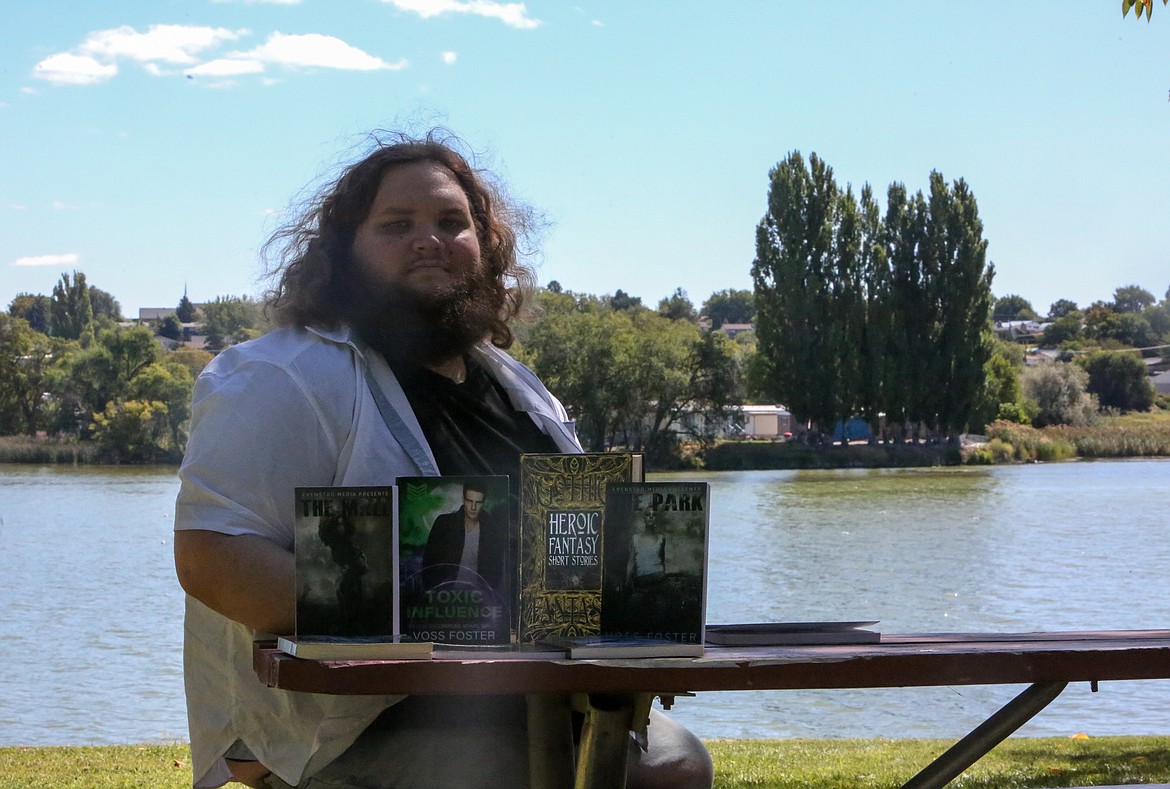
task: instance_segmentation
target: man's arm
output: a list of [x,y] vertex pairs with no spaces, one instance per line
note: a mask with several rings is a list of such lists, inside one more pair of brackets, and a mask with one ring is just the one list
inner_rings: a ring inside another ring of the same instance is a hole
[[260,631],[276,634],[293,633],[295,622],[295,555],[265,538],[255,535],[229,535],[207,530],[180,530],[175,533],[175,562],[179,581],[186,592],[218,613]]

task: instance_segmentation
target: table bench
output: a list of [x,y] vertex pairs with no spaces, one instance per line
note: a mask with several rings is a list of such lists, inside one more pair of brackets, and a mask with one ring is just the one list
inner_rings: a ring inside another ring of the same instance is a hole
[[[310,661],[291,657],[260,641],[254,649],[254,666],[261,681],[273,688],[335,694],[419,694],[442,695],[521,694],[529,696],[530,732],[539,732],[532,742],[533,785],[549,789],[607,789],[624,785],[627,732],[641,729],[655,695],[668,707],[679,694],[736,690],[881,688],[1025,683],[1030,686],[906,783],[902,789],[936,789],[947,784],[1049,704],[1070,683],[1170,678],[1170,630],[1082,632],[883,635],[881,643],[826,646],[708,647],[703,658],[586,661],[565,659],[554,653],[533,653],[501,659],[439,659],[420,661]],[[564,724],[570,702],[586,714],[574,776],[571,761],[572,743],[564,743]]]

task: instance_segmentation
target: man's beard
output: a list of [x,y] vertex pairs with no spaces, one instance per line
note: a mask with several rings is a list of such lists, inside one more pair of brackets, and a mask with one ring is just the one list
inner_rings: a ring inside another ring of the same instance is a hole
[[389,360],[424,366],[461,356],[490,335],[501,308],[482,272],[474,272],[443,291],[421,295],[395,286],[379,286],[367,281],[354,283],[347,317],[364,341]]

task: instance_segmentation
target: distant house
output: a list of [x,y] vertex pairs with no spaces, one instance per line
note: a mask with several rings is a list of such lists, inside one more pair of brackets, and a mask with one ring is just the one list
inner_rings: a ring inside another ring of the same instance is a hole
[[739,333],[751,331],[755,328],[752,323],[725,323],[718,329],[733,340]]
[[176,308],[139,308],[138,324],[153,328],[167,316],[176,314]]
[[1026,352],[1024,360],[1026,366],[1031,366],[1060,361],[1067,352],[1062,350],[1054,349],[1029,348]]
[[[734,407],[732,417],[724,423],[716,426],[713,433],[716,438],[780,439],[793,431],[793,419],[791,414],[783,405],[741,405]],[[682,436],[691,436],[705,433],[705,420],[702,414],[693,412],[685,413],[679,423],[674,426],[674,431]]]
[[783,406],[777,405],[743,405],[739,407],[740,417],[738,424],[742,435],[756,438],[773,439],[782,437],[793,432],[793,418],[791,412]]
[[[730,338],[734,339],[738,334],[754,330],[754,324],[750,323],[732,323],[728,322],[721,325],[717,330],[722,332]],[[712,331],[713,321],[707,316],[701,316],[698,320],[698,326],[703,331]]]
[[1013,321],[997,321],[995,325],[995,332],[1002,339],[1015,342],[1038,341],[1046,328],[1050,326],[1052,322],[1041,322],[1033,320],[1017,320]]

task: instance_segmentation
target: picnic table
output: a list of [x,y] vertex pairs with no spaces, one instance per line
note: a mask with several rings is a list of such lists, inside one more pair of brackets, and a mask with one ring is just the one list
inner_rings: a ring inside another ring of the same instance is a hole
[[[270,643],[256,642],[253,667],[264,684],[289,690],[337,694],[413,694],[442,695],[525,694],[529,700],[531,783],[544,789],[598,789],[624,786],[629,732],[643,730],[651,702],[657,696],[668,709],[677,697],[701,692],[759,690],[873,688],[1008,684],[1025,684],[1029,686],[905,784],[903,789],[933,789],[944,786],[1047,706],[1071,683],[1153,679],[1170,678],[1170,630],[1128,630],[1120,631],[1009,633],[960,633],[883,635],[880,643],[818,646],[708,647],[702,658],[615,660],[569,660],[556,653],[507,654],[503,659],[490,657],[397,661],[313,661],[289,657]],[[568,728],[570,706],[586,715],[576,756]]]

